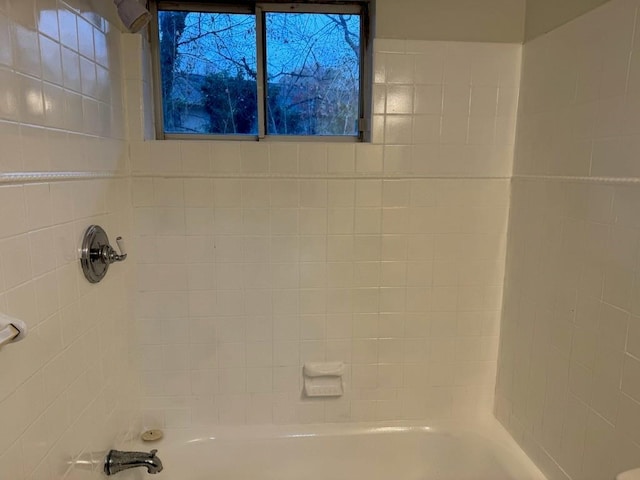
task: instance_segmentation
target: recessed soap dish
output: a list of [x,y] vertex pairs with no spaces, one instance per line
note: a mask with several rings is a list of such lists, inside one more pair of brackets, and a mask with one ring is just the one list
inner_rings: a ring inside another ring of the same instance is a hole
[[338,397],[344,395],[344,388],[342,378],[344,374],[344,364],[341,362],[323,362],[321,363],[305,363],[303,370],[304,382],[304,392],[307,397]]

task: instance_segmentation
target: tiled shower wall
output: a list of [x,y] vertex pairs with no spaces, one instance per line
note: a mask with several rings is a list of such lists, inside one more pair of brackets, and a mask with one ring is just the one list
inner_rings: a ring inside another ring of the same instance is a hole
[[136,368],[129,360],[132,319],[131,297],[133,272],[132,263],[113,266],[104,282],[92,287],[84,278],[76,258],[82,232],[91,223],[103,224],[112,238],[120,234],[130,239],[130,181],[126,176],[125,119],[121,92],[120,39],[110,1],[95,9],[90,1],[16,0],[0,2],[0,262],[0,311],[27,321],[31,333],[23,342],[0,348],[0,479],[27,479],[101,478],[100,465],[92,466],[130,427],[136,411],[137,379],[131,377]]
[[637,0],[614,0],[592,12],[525,45],[521,103],[515,164],[496,408],[497,416],[551,479],[611,479],[620,471],[637,467],[640,454],[640,218],[640,30]]
[[[509,192],[520,69],[520,45],[377,40],[375,50],[373,144],[177,141],[132,142],[131,147],[137,255],[137,318],[145,423],[151,426],[182,426],[206,424],[278,423],[443,418],[489,414],[492,405],[497,355]],[[301,397],[303,362],[337,360],[346,362],[345,395],[340,399],[311,400]],[[141,93],[140,49],[129,48],[132,84]]]

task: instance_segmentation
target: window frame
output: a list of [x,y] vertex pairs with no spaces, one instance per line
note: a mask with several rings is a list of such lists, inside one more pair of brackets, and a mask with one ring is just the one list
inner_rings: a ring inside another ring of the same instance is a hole
[[[218,1],[196,0],[186,1],[154,0],[149,5],[152,15],[149,31],[149,40],[151,49],[155,131],[156,139],[189,140],[308,142],[340,142],[338,143],[371,142],[373,65],[373,14],[376,0],[354,0],[330,2],[330,0],[293,0],[265,0],[259,1],[241,0],[234,4]],[[256,16],[256,30],[258,129],[258,135],[246,134],[214,134],[164,133],[163,103],[161,81],[159,29],[158,12],[162,10],[252,14]],[[356,14],[360,16],[360,79],[358,135],[269,135],[266,131],[266,113],[267,107],[266,84],[266,40],[265,23],[266,13],[311,13]]]

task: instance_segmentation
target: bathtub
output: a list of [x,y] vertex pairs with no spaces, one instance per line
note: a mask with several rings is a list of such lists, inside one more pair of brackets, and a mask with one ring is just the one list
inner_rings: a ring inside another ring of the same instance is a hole
[[402,423],[307,425],[303,426],[215,427],[206,429],[165,430],[165,436],[161,441],[150,443],[137,442],[129,447],[147,451],[155,447],[164,465],[164,471],[152,477],[146,476],[146,470],[130,471],[117,475],[123,480],[149,478],[160,480],[452,480],[541,480],[545,478],[494,419],[477,423],[443,423],[426,426]]

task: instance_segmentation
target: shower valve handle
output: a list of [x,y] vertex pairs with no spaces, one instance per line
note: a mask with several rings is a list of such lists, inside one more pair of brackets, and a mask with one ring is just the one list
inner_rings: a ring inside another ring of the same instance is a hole
[[104,245],[101,250],[101,255],[105,263],[112,263],[124,261],[127,257],[126,249],[124,247],[124,242],[121,236],[115,239],[121,254],[118,254],[114,248],[110,245]]
[[127,257],[127,252],[122,237],[118,237],[116,241],[119,252],[110,245],[108,237],[104,229],[97,225],[91,225],[85,232],[80,253],[80,260],[84,275],[90,283],[99,283],[104,277],[109,267],[112,263],[124,261]]
[[124,239],[120,236],[116,238],[116,242],[120,253],[119,258],[120,256],[123,261],[127,256],[127,251],[126,251]]

